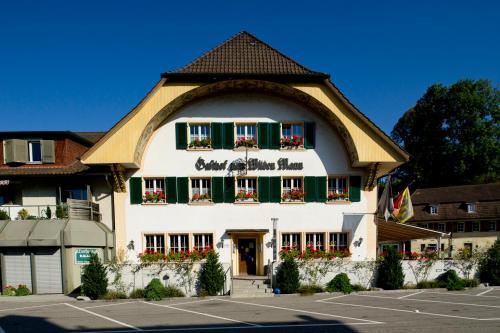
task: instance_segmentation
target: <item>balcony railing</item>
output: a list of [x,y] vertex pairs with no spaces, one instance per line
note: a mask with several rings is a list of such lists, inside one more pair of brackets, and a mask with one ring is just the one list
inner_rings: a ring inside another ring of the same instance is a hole
[[101,215],[99,211],[99,205],[86,200],[67,199],[67,203],[56,205],[6,205],[0,206],[0,219],[9,220],[37,220],[42,219],[46,220],[57,219],[65,219],[69,218],[73,219],[88,220],[99,222],[101,221]]

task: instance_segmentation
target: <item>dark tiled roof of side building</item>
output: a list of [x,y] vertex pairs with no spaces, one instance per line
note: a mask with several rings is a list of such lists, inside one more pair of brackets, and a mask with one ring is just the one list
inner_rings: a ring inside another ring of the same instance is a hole
[[412,194],[411,198],[414,205],[425,204],[456,203],[488,201],[500,200],[500,183],[490,183],[488,184],[452,186],[446,187],[430,188],[418,189]]
[[251,76],[256,75],[263,76],[267,75],[272,76],[309,77],[324,79],[329,77],[329,75],[311,70],[300,64],[257,38],[246,31],[242,31],[196,59],[182,68],[162,74],[163,77],[170,77],[190,75],[241,76]]
[[76,135],[84,139],[93,144],[94,144],[103,137],[106,133],[107,132],[72,132]]

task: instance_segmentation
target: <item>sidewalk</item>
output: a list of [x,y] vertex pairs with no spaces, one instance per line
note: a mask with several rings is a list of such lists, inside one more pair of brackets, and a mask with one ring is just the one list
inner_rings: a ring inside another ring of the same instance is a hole
[[52,294],[48,295],[40,295],[18,296],[0,296],[0,303],[5,303],[9,302],[13,303],[28,302],[45,302],[43,303],[52,302],[77,302],[76,298],[68,296],[61,294]]

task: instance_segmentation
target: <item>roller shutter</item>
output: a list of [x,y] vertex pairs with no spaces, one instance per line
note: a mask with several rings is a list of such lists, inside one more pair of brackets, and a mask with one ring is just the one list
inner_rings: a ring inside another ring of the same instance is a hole
[[5,281],[7,285],[11,285],[17,288],[19,284],[26,285],[32,291],[31,266],[31,262],[30,253],[20,250],[12,250],[4,254],[5,276]]
[[59,248],[45,248],[39,249],[35,252],[35,265],[37,294],[52,294],[63,293],[62,282],[61,254]]

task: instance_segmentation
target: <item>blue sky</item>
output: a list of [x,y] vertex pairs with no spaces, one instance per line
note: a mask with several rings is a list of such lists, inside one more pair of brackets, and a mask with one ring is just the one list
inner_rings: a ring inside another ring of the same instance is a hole
[[434,83],[450,84],[464,78],[491,80],[497,87],[500,82],[500,1],[262,1],[205,1],[0,1],[0,131],[31,130],[69,130],[82,131],[107,130],[136,105],[159,79],[160,73],[180,67],[241,30],[248,31],[311,69],[331,74],[331,79],[357,107],[385,131],[389,133],[399,117],[420,98],[428,86]]

